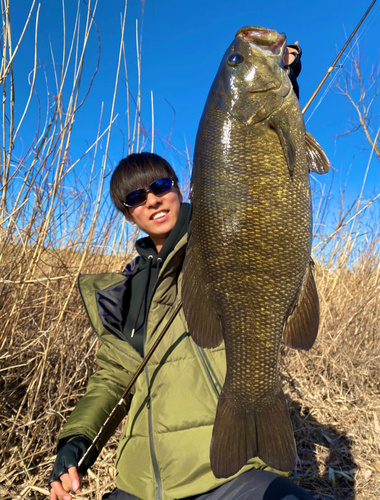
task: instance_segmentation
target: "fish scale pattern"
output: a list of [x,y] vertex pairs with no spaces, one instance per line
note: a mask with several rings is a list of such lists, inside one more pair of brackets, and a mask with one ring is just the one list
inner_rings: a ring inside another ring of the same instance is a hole
[[[277,358],[284,323],[288,313],[298,296],[303,277],[309,264],[311,240],[311,213],[309,185],[302,122],[299,127],[296,166],[291,177],[278,136],[265,122],[248,127],[235,120],[231,127],[223,122],[233,120],[216,108],[211,108],[199,140],[208,146],[200,151],[194,165],[193,184],[193,211],[191,225],[191,237],[189,246],[194,255],[193,262],[199,263],[198,280],[203,282],[210,305],[222,319],[223,335],[226,344],[227,364],[226,382],[237,405],[249,406],[265,404],[270,394],[278,391]],[[220,130],[230,129],[229,147],[224,148]],[[192,248],[192,241],[196,242],[196,248]]]
[[[234,119],[209,99],[198,133],[192,180],[193,206],[189,244],[184,267],[184,279],[189,289],[184,291],[184,303],[192,301],[196,316],[187,314],[190,332],[197,343],[206,347],[216,346],[215,335],[207,339],[217,318],[220,323],[226,350],[227,370],[225,382],[219,401],[211,447],[211,464],[216,477],[227,477],[238,470],[249,458],[257,455],[272,467],[282,470],[290,470],[294,465],[296,453],[293,435],[284,397],[280,386],[277,368],[279,347],[285,322],[299,295],[304,276],[309,266],[311,243],[311,206],[303,121],[297,101],[290,99],[281,112],[293,114],[293,139],[296,146],[295,168],[290,172],[278,133],[272,129],[268,121],[248,125]],[[210,314],[215,318],[209,322]]]
[[314,340],[318,325],[317,295],[309,265],[311,245],[311,207],[304,122],[298,101],[281,66],[286,39],[274,31],[258,27],[248,27],[240,31],[224,56],[209,94],[197,134],[192,177],[192,214],[188,247],[184,263],[182,294],[184,311],[192,338],[202,347],[216,347],[224,338],[227,368],[225,382],[219,397],[210,451],[211,466],[216,477],[228,477],[237,472],[251,457],[258,456],[271,467],[287,472],[295,466],[296,451],[293,433],[277,371],[279,347],[283,332],[288,345],[299,348],[309,348]]

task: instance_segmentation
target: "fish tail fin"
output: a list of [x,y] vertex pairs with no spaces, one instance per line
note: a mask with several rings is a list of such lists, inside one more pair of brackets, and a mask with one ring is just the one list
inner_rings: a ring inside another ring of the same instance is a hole
[[226,478],[235,474],[253,457],[258,457],[271,467],[280,471],[290,471],[295,467],[297,455],[293,431],[284,396],[282,390],[272,398],[271,402],[259,408],[254,406],[251,411],[245,408],[232,406],[223,389],[219,399],[211,444],[210,457],[212,471],[217,478]]

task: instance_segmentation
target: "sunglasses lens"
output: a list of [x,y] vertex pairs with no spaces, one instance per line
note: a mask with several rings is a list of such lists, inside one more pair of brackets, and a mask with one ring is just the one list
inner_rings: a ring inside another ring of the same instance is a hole
[[138,189],[129,193],[126,197],[126,204],[130,207],[136,207],[146,202],[147,196],[145,189]]
[[149,186],[149,190],[156,196],[160,196],[165,194],[167,192],[172,188],[173,184],[172,180],[169,178],[162,178],[154,182]]
[[133,208],[139,206],[145,203],[147,199],[147,191],[151,192],[156,196],[162,196],[169,191],[170,191],[174,184],[174,182],[169,178],[161,178],[151,184],[145,189],[144,188],[135,190],[129,193],[126,197],[126,206]]

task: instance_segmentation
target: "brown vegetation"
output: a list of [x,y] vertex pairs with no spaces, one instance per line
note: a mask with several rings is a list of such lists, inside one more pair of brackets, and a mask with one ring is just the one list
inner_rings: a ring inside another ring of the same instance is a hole
[[[338,257],[331,265],[317,263],[315,269],[322,310],[320,332],[315,347],[308,353],[282,349],[281,374],[291,410],[300,461],[292,477],[317,498],[346,498],[378,499],[379,455],[379,358],[380,288],[378,240],[363,244],[359,258],[353,263]],[[23,278],[35,249],[13,246],[2,249],[1,308],[2,335],[1,340],[1,448],[0,493],[2,498],[43,498],[47,492],[46,481],[54,460],[54,445],[59,430],[85,389],[88,377],[95,368],[93,357],[99,344],[90,328],[74,284],[81,259],[73,253],[44,248],[32,279],[27,284]],[[118,440],[117,434],[102,452],[91,472],[85,487],[85,498],[101,498],[101,491],[112,488],[114,477],[114,456]],[[89,254],[82,266],[82,272],[98,272],[122,269],[123,259]]]
[[[104,201],[104,181],[107,175],[106,159],[99,169],[94,169],[100,132],[86,155],[92,154],[86,171],[78,173],[69,154],[71,132],[78,103],[80,78],[67,89],[66,71],[58,76],[54,111],[50,121],[40,127],[43,132],[23,155],[15,156],[14,145],[19,128],[13,119],[13,54],[10,45],[10,22],[4,10],[3,21],[8,37],[3,37],[4,53],[0,79],[5,87],[8,107],[3,116],[6,143],[2,143],[0,219],[0,396],[0,495],[2,499],[43,499],[48,495],[47,480],[54,461],[54,447],[59,430],[85,390],[88,377],[95,369],[94,356],[99,344],[89,325],[76,286],[78,274],[121,270],[129,257],[134,236]],[[302,353],[283,348],[280,369],[291,412],[299,454],[299,463],[292,477],[316,498],[376,500],[380,496],[379,411],[380,407],[379,364],[380,286],[379,232],[375,220],[370,228],[363,229],[363,206],[371,210],[376,204],[373,199],[364,206],[360,195],[350,213],[342,211],[334,231],[319,231],[314,253],[316,264],[315,271],[321,305],[321,325],[316,345],[310,352]],[[77,498],[100,499],[103,492],[114,488],[114,460],[119,434],[115,434],[84,481],[84,492]],[[129,150],[140,150],[144,137],[138,110],[129,137]],[[318,214],[326,213],[322,205],[328,201],[324,198],[316,217],[319,229],[325,226]],[[80,72],[84,63],[78,50],[74,74]],[[69,71],[74,61],[62,60],[62,67]],[[105,135],[110,132],[114,118],[113,111]],[[92,19],[90,14],[85,29],[91,30]],[[62,104],[67,96],[71,107]],[[108,139],[103,157],[107,158]]]

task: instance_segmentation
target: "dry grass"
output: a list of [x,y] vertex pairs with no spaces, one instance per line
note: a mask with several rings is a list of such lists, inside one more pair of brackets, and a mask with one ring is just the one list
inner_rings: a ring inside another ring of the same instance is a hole
[[[0,80],[7,90],[4,96],[1,154],[0,245],[0,391],[0,495],[2,499],[41,499],[47,496],[47,480],[54,461],[54,446],[59,431],[84,391],[89,376],[95,369],[94,357],[98,344],[86,318],[76,286],[78,274],[121,270],[130,256],[134,236],[120,218],[115,217],[104,195],[104,184],[111,166],[107,166],[109,139],[115,117],[113,106],[106,130],[100,131],[85,156],[74,161],[70,154],[71,133],[78,105],[80,78],[68,78],[83,71],[85,49],[94,26],[91,11],[84,10],[88,20],[74,29],[71,40],[75,56],[66,50],[66,59],[61,60],[62,74],[56,74],[55,104],[49,122],[38,124],[41,133],[22,154],[16,155],[14,146],[22,123],[15,123],[12,65],[17,63],[16,43],[10,44],[12,33],[7,0],[2,0],[4,32]],[[380,324],[379,233],[375,222],[370,230],[362,230],[363,206],[360,193],[356,206],[348,213],[341,211],[335,230],[323,230],[327,196],[322,196],[316,212],[319,246],[315,249],[316,277],[322,307],[320,333],[314,348],[308,354],[282,349],[281,373],[293,420],[300,461],[292,477],[317,498],[376,500],[380,497],[379,412],[379,328]],[[119,436],[118,432],[103,451],[85,481],[84,493],[77,498],[100,499],[103,491],[112,489],[115,475],[114,458]],[[141,150],[149,140],[140,122],[139,95],[134,113],[128,108],[128,152]],[[116,93],[120,69],[123,65],[127,82],[125,49],[122,41],[115,88]],[[96,160],[101,138],[105,140],[102,161]],[[35,92],[33,73],[31,79],[31,95]]]
[[[380,279],[377,247],[372,245],[353,266],[330,268],[324,264],[315,266],[322,309],[320,333],[315,347],[306,354],[283,348],[281,367],[283,383],[288,396],[300,460],[292,477],[317,498],[356,499],[378,499],[380,466],[379,457],[379,315]],[[58,432],[85,389],[87,378],[95,368],[93,359],[98,344],[89,327],[75,288],[67,304],[66,299],[78,267],[73,256],[50,250],[43,261],[44,275],[50,261],[50,280],[33,282],[20,310],[9,318],[10,305],[19,299],[21,285],[17,283],[3,285],[1,319],[3,326],[8,320],[8,328],[2,338],[1,373],[1,447],[0,490],[2,498],[43,498],[47,491],[46,482],[54,460],[53,449]],[[101,492],[113,487],[115,453],[118,439],[116,434],[91,471],[85,487],[85,498],[101,498]],[[98,263],[94,256],[81,268],[85,271],[121,270],[121,259],[104,259]],[[59,280],[51,279],[64,274],[68,276]],[[60,317],[65,304],[66,312]]]
[[379,497],[380,458],[379,423],[380,398],[379,361],[380,292],[379,261],[372,262],[366,254],[354,269],[338,268],[332,271],[324,266],[317,266],[317,283],[322,307],[320,332],[315,346],[308,354],[286,350],[282,359],[283,379],[285,389],[289,398],[300,462],[294,477],[317,498],[328,498],[347,499],[351,498],[370,499]]
[[[284,386],[289,399],[300,461],[293,478],[317,498],[341,498],[378,499],[380,466],[379,457],[379,329],[380,319],[379,240],[373,237],[371,244],[362,239],[361,248],[347,226],[346,232],[339,236],[340,253],[332,240],[330,244],[331,259],[327,254],[327,263],[316,265],[315,271],[322,309],[320,333],[315,347],[307,354],[283,349],[281,369]],[[0,491],[3,498],[43,498],[46,493],[46,481],[54,460],[53,449],[58,432],[85,389],[87,378],[95,368],[93,359],[98,344],[89,327],[74,283],[79,272],[101,272],[121,269],[126,259],[88,252],[84,262],[82,253],[51,248],[42,249],[32,278],[27,283],[24,277],[36,248],[12,244],[2,246],[0,319],[2,323],[1,350],[1,446]],[[85,498],[101,498],[101,492],[112,487],[115,472],[113,462],[118,439],[116,435],[97,461],[86,484]],[[349,258],[355,253],[355,262]]]

